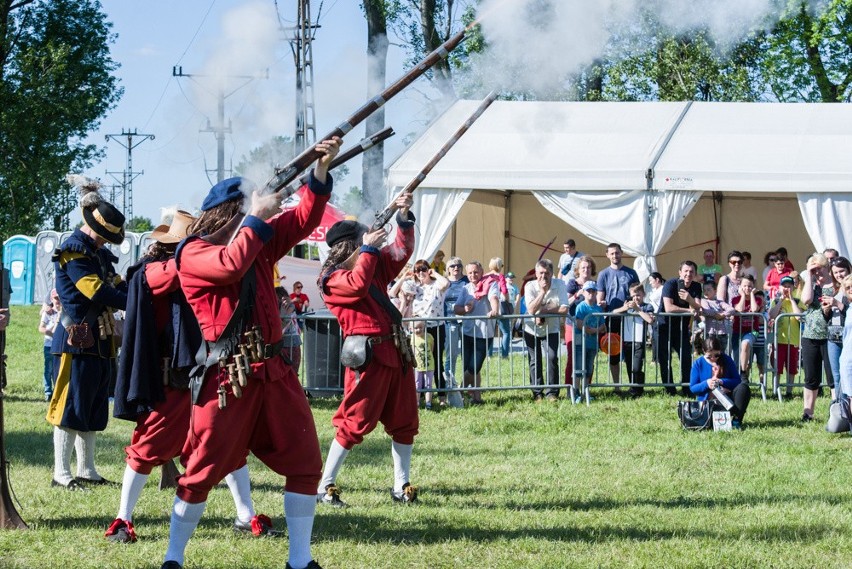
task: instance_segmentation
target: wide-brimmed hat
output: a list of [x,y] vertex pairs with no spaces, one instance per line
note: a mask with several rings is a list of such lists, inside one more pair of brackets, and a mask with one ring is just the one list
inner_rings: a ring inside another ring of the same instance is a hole
[[177,210],[174,215],[170,225],[160,225],[152,231],[150,238],[156,241],[165,244],[170,244],[177,243],[187,237],[187,231],[189,227],[196,218],[191,215],[187,212],[182,210]]
[[99,236],[108,242],[117,245],[123,242],[125,235],[124,225],[125,221],[125,216],[109,202],[101,201],[95,208],[91,209],[84,207],[82,209],[82,216],[86,225],[93,230],[95,234]]

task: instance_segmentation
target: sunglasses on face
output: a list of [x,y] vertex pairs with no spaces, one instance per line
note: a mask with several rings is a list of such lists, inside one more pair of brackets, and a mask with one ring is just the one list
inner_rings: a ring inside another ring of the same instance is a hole
[[415,269],[415,272],[428,272],[429,270],[429,268],[421,267]]
[[455,264],[453,265],[449,265],[448,268],[453,269],[461,269],[462,267],[463,266],[459,264]]
[[729,263],[733,265],[739,265],[743,264],[743,261],[738,259],[731,259],[733,260],[729,260]]

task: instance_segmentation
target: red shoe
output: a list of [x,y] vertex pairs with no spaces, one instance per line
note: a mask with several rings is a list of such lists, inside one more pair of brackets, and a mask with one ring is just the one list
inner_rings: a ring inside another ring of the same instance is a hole
[[138,540],[132,522],[123,520],[117,518],[113,521],[104,535],[110,541],[118,543],[134,543]]

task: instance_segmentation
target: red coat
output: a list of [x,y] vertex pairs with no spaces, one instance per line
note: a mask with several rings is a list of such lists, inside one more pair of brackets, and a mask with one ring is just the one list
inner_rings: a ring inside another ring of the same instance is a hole
[[[318,440],[310,408],[297,376],[281,358],[274,357],[252,365],[251,376],[239,399],[228,393],[226,407],[219,410],[216,389],[226,378],[216,365],[212,367],[192,409],[190,446],[183,455],[186,471],[178,482],[177,497],[191,503],[205,502],[211,488],[229,473],[245,464],[245,458],[250,451],[275,472],[286,477],[285,491],[313,495],[320,480],[322,464]],[[238,303],[243,275],[254,265],[256,277],[256,292],[249,325],[260,325],[265,343],[273,344],[282,338],[282,327],[273,285],[273,265],[295,245],[308,236],[319,223],[330,195],[332,181],[330,176],[325,184],[320,184],[311,176],[310,187],[294,210],[282,213],[265,222],[254,216],[247,216],[235,239],[228,246],[214,245],[197,238],[186,239],[179,247],[176,256],[182,288],[207,340],[215,341],[225,328]]]
[[[419,428],[418,402],[412,366],[403,367],[400,355],[392,341],[385,341],[373,346],[373,359],[358,379],[350,368],[346,370],[344,380],[344,398],[332,421],[337,430],[336,439],[346,450],[361,443],[365,435],[372,431],[380,420],[393,440],[401,444],[412,444]],[[387,285],[397,276],[413,253],[414,240],[413,221],[399,223],[395,243],[380,250],[364,245],[352,270],[339,269],[330,274],[322,285],[325,304],[339,321],[344,336],[355,335],[386,336],[392,332],[392,321],[385,308],[369,294],[370,284],[375,285],[386,297]]]
[[174,259],[170,258],[166,261],[158,261],[150,262],[145,265],[145,277],[153,297],[153,302],[156,331],[161,334],[171,319],[171,306],[168,295],[180,288],[180,282]]
[[361,251],[352,270],[339,269],[331,273],[323,283],[323,297],[328,308],[337,318],[344,336],[355,335],[386,335],[391,333],[392,322],[387,312],[369,293],[369,288],[372,283],[385,295],[389,284],[397,277],[412,255],[414,246],[414,235],[413,222],[403,222],[399,226],[394,243],[380,250],[367,246],[362,246]]
[[277,215],[265,222],[253,216],[248,216],[233,242],[227,246],[211,244],[201,239],[191,238],[183,243],[176,254],[181,284],[188,301],[198,319],[204,338],[209,341],[215,341],[226,326],[238,302],[242,278],[252,264],[256,266],[256,293],[251,321],[260,325],[265,343],[272,344],[281,339],[282,328],[277,309],[266,309],[278,305],[273,282],[273,265],[294,246],[307,237],[320,222],[331,193],[317,193],[306,191],[295,209]]

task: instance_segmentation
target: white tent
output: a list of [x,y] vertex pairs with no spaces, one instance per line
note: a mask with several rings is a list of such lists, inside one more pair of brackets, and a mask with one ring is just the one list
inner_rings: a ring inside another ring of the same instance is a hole
[[[721,197],[743,192],[752,199],[755,212],[770,215],[782,201],[796,197],[810,243],[801,244],[801,252],[833,246],[847,254],[845,225],[852,210],[852,105],[828,104],[499,102],[495,102],[428,175],[415,194],[415,210],[420,228],[416,258],[427,258],[445,243],[451,228],[468,244],[486,225],[503,223],[503,235],[535,232],[547,217],[536,211],[532,219],[515,218],[511,210],[529,209],[522,196],[529,194],[546,210],[598,243],[618,242],[637,259],[636,268],[645,273],[656,266],[656,257],[703,196],[714,209],[700,208],[704,217],[714,212],[713,228],[720,230]],[[436,120],[388,169],[389,187],[398,188],[407,184],[476,108],[478,101],[458,101]],[[503,196],[505,221],[487,213],[458,227],[456,221],[465,203],[478,193],[480,202],[500,205],[495,196]],[[745,217],[749,225],[789,223],[788,214],[782,219]],[[508,238],[501,252],[512,264]],[[496,233],[482,238],[493,250]],[[527,251],[521,264],[531,265]],[[780,232],[779,238],[790,238],[790,232]],[[743,207],[735,207],[734,213],[744,214]]]

